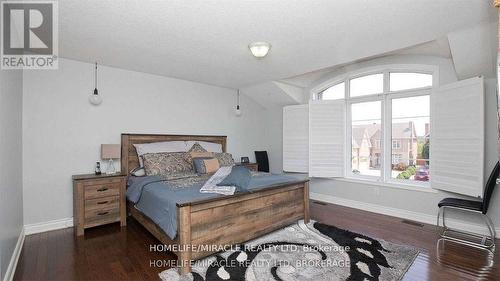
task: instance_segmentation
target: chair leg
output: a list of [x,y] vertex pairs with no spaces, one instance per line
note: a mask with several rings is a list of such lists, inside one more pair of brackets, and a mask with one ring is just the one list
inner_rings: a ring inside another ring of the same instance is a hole
[[483,218],[487,226],[490,233],[490,238],[492,245],[491,243],[490,247],[494,247],[495,245],[495,238],[496,234],[495,231],[494,226],[491,220],[486,214],[482,214],[482,218]]
[[447,228],[445,220],[445,215],[446,207],[442,207],[442,215],[443,229],[444,227],[443,233]]
[[439,227],[440,227],[440,219],[442,208],[439,208],[437,216],[437,221],[436,226]]
[[[443,226],[443,230],[440,234],[441,238],[452,241],[462,244],[468,245],[479,248],[486,249],[490,251],[494,251],[495,245],[495,239],[496,235],[494,226],[490,218],[486,215],[479,212],[487,227],[490,234],[490,236],[485,236],[478,234],[466,231],[462,231],[453,229],[449,229],[446,225],[446,219],[445,215],[446,211],[446,206],[440,208],[440,210],[438,213],[437,225],[440,226],[440,215],[442,218]],[[466,239],[453,237],[448,235],[448,231],[477,238],[482,238],[481,243],[474,242]],[[487,245],[488,239],[491,241],[491,244]],[[467,211],[469,210],[463,209],[459,209],[463,211]]]
[[484,214],[484,217],[487,219],[488,223],[487,223],[491,228],[493,235],[493,237],[496,237],[496,231],[493,223],[491,219],[488,215]]

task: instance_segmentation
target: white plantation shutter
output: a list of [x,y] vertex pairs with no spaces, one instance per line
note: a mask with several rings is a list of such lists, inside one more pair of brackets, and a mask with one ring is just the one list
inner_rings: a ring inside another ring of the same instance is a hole
[[484,87],[483,78],[473,78],[443,86],[435,90],[431,96],[431,124],[430,159],[430,169],[431,187],[437,189],[453,192],[476,197],[482,196],[483,188],[484,152]]
[[309,163],[308,159],[309,155],[309,146],[308,142],[309,134],[309,120],[308,105],[301,105],[287,106],[283,108],[283,170],[287,172],[299,172],[308,173]]
[[345,151],[344,153],[345,130],[345,102],[342,100],[334,101],[310,101],[309,108],[309,175],[312,177],[343,177],[344,173]]

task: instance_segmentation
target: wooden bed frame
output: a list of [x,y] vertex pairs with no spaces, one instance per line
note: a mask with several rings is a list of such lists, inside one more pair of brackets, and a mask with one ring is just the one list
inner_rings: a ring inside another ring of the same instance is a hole
[[[178,249],[173,252],[177,255],[181,273],[187,273],[191,271],[191,262],[217,252],[199,246],[227,246],[242,243],[296,222],[301,219],[309,223],[309,180],[301,180],[292,183],[273,185],[251,193],[241,194],[183,204],[177,204],[178,220],[178,235],[174,240],[170,239],[155,223],[135,208],[131,202],[127,203],[128,212],[152,234],[164,244],[173,246]],[[126,174],[139,165],[137,153],[133,144],[167,141],[205,141],[221,144],[224,152],[226,151],[226,136],[170,135],[132,134],[122,134],[121,139],[121,172]]]

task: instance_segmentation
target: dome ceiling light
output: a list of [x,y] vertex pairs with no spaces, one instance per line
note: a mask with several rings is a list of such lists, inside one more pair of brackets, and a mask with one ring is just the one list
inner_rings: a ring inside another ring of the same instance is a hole
[[259,58],[259,59],[265,57],[268,53],[271,47],[271,46],[269,43],[265,42],[252,42],[254,43],[250,43],[249,46],[248,46],[254,57]]

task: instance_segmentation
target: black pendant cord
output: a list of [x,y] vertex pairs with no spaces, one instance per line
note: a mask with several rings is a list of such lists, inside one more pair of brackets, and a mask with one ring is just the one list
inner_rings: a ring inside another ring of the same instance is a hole
[[98,95],[97,84],[97,62],[95,62],[95,84],[94,95]]
[[240,92],[238,88],[237,95],[237,109],[240,109]]

